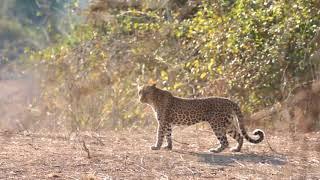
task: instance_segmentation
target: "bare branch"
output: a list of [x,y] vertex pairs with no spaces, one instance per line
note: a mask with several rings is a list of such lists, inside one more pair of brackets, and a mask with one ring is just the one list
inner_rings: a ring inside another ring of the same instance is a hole
[[87,152],[87,157],[90,159],[91,158],[89,149],[88,148],[86,145],[84,140],[82,141],[83,149],[83,150]]

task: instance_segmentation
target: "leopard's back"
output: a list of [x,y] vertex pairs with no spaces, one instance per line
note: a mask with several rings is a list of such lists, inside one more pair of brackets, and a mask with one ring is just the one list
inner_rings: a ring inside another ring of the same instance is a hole
[[169,121],[170,119],[172,124],[185,125],[191,125],[203,121],[212,121],[217,120],[223,115],[231,114],[239,108],[237,104],[230,100],[226,98],[216,97],[202,98],[188,99],[176,97],[172,97],[171,103],[169,105],[168,109],[170,116]]

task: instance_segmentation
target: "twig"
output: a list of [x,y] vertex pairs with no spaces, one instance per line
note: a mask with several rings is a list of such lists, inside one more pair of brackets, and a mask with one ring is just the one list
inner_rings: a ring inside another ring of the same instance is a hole
[[141,165],[143,165],[144,167],[145,162],[144,164],[144,160],[143,156],[140,160]]
[[280,153],[279,153],[275,150],[273,149],[269,142],[267,138],[265,139],[266,141],[268,146],[271,151],[277,154],[282,154]]
[[180,142],[174,139],[172,139],[173,141],[181,144],[188,145],[190,145],[188,143]]
[[136,166],[144,170],[145,171],[149,171],[141,165],[137,164],[133,164]]
[[183,161],[184,161],[184,157],[183,159],[182,155],[180,155],[180,159]]
[[124,162],[126,168],[127,166],[127,162],[128,156],[129,155],[125,154],[125,159]]
[[191,172],[192,175],[194,175],[198,173],[199,172],[194,172],[191,168],[187,167],[184,168]]
[[232,158],[233,161],[238,164],[242,167],[245,167],[245,165],[236,160],[237,159]]
[[33,149],[38,150],[39,148],[34,146],[32,143],[28,143],[28,145],[30,145]]
[[89,149],[87,147],[84,140],[83,139],[82,143],[84,151],[88,152],[87,153],[87,157],[90,158],[91,158]]
[[18,133],[14,133],[14,132],[7,130],[3,130],[5,131],[0,131],[0,136],[11,137],[15,134],[19,134]]
[[99,143],[100,145],[104,146],[105,145],[102,140],[101,140],[99,136],[93,136],[95,135],[91,136],[96,139]]
[[284,155],[280,153],[273,149],[269,142],[267,137],[265,137],[265,141],[266,141],[268,146],[271,151],[279,155]]

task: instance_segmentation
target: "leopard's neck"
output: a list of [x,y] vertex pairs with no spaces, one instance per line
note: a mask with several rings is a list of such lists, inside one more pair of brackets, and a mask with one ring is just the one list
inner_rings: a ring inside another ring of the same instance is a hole
[[158,96],[157,99],[150,104],[152,107],[157,116],[157,119],[161,118],[159,117],[164,117],[167,113],[167,111],[170,107],[171,102],[173,98],[172,94],[167,91],[161,91]]

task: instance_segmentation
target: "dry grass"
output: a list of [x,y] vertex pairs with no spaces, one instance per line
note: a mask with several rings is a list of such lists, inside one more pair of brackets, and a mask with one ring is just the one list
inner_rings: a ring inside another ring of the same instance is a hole
[[[99,134],[92,132],[85,132],[69,134],[50,134],[42,132],[32,133],[25,131],[31,123],[36,130],[34,121],[26,121],[31,118],[25,117],[33,90],[26,81],[19,81],[1,80],[0,85],[1,89],[0,96],[0,111],[2,115],[0,122],[0,179],[204,179],[208,178],[225,179],[320,179],[320,132],[303,134],[296,131],[282,130],[286,133],[274,132],[266,132],[267,140],[257,145],[250,144],[246,142],[241,153],[232,153],[228,151],[218,154],[207,153],[208,149],[213,147],[217,141],[208,127],[202,125],[174,129],[174,151],[153,151],[149,148],[154,142],[156,128],[149,128],[145,130],[137,129],[118,131],[106,131]],[[289,111],[299,112],[289,106],[275,105],[274,109],[263,111],[252,117],[263,119],[269,116],[273,116],[274,112],[281,112],[273,118],[287,120],[278,122],[283,126],[295,123],[295,129],[300,127],[299,123],[309,116],[299,116],[300,121],[296,120],[297,116],[292,116]],[[315,107],[306,110],[318,112],[319,105],[315,103],[311,106],[305,106],[310,103],[306,99],[318,100],[319,84],[313,84],[312,88],[302,89],[303,96],[294,96],[292,106],[304,110],[304,107]],[[56,119],[52,118],[50,122],[54,123]],[[284,118],[285,114],[289,118]],[[308,115],[313,113],[304,113]]]
[[28,78],[17,80],[1,80],[1,75],[0,78],[0,112],[1,116],[0,121],[0,128],[20,130],[24,129],[28,127],[29,104],[33,103],[33,98],[38,94],[37,83],[31,80],[33,78]]
[[268,107],[259,111],[255,113],[250,116],[251,124],[258,124],[271,127],[272,129],[280,131],[307,132],[318,131],[320,128],[320,81],[319,80],[315,81],[311,81],[304,84],[299,85],[291,91],[288,96],[283,102],[274,104],[272,107]]
[[[298,134],[277,134],[266,132],[270,144],[277,152],[271,151],[266,142],[256,145],[245,143],[241,153],[232,153],[228,151],[218,154],[213,154],[206,151],[217,143],[210,131],[195,126],[182,129],[178,128],[174,129],[175,140],[173,151],[162,150],[153,152],[149,147],[154,143],[155,129],[142,130],[138,129],[104,132],[99,135],[95,133],[87,132],[72,135],[39,133],[23,134],[12,134],[3,131],[0,135],[0,179],[43,179],[47,178],[54,179],[123,179],[204,179],[208,178],[233,179],[255,179],[259,178],[266,179],[316,179],[320,178],[319,168],[320,164],[320,133]],[[86,151],[85,152],[83,142],[85,142]],[[90,158],[87,157],[90,151]]]

